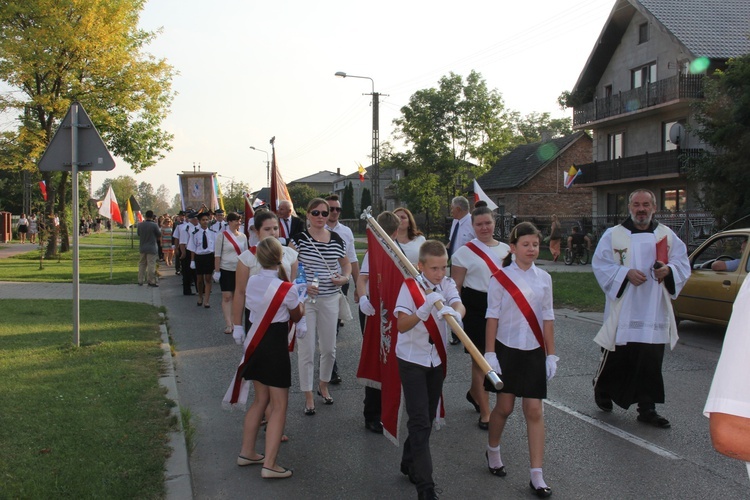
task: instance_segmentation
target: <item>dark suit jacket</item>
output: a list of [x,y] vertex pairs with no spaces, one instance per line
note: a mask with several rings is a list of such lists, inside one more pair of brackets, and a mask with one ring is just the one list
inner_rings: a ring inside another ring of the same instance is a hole
[[[290,216],[290,233],[288,236],[289,238],[299,233],[304,231],[306,228],[305,221],[299,218],[294,216]],[[280,226],[286,224],[281,219],[279,222]]]

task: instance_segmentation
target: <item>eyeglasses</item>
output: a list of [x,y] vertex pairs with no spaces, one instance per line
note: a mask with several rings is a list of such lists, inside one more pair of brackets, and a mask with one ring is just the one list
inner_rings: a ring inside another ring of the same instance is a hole
[[342,208],[340,207],[329,207],[329,210],[333,212],[341,212]]
[[313,211],[310,211],[310,214],[315,217],[321,216],[326,217],[329,215],[329,212],[327,211],[311,210]]

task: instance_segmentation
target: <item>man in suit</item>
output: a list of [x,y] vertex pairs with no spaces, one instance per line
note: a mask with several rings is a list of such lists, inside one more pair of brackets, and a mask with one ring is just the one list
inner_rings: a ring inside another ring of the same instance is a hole
[[[448,243],[447,248],[449,258],[461,247],[476,237],[472,224],[469,203],[468,199],[462,196],[452,198],[450,212],[453,220]],[[451,338],[449,342],[452,346],[459,344],[459,338],[451,331]]]
[[292,236],[305,230],[305,225],[304,221],[292,215],[293,209],[292,201],[287,200],[283,200],[279,202],[277,214],[279,218],[279,241],[286,246]]

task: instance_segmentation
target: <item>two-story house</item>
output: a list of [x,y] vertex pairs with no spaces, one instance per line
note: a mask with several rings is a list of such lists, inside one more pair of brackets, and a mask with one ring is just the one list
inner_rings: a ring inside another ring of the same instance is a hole
[[663,211],[682,212],[698,208],[699,187],[686,176],[686,167],[696,153],[706,147],[690,131],[696,124],[691,102],[702,98],[702,79],[727,63],[727,59],[750,52],[750,0],[617,0],[605,25],[571,94],[575,130],[591,130],[593,142],[593,163],[577,165],[583,172],[575,184],[594,188],[593,216],[627,214],[627,195],[636,188],[649,188],[656,194],[658,208]]

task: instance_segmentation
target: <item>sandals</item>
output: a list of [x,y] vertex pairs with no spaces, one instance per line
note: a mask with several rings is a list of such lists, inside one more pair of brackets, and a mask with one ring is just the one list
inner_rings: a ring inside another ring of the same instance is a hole
[[334,402],[333,398],[330,395],[327,397],[322,394],[320,390],[319,391],[318,389],[317,394],[323,398],[325,406],[326,405],[332,405]]
[[226,334],[232,334],[233,332],[233,327],[228,326],[226,326],[223,333]]
[[306,407],[304,409],[304,415],[308,416],[312,416],[315,415],[316,411],[314,407],[310,408]]

